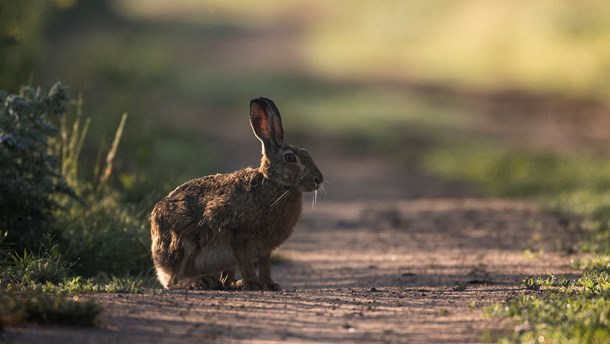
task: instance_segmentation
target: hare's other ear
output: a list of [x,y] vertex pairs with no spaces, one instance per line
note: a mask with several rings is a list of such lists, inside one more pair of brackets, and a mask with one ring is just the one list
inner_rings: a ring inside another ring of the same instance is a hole
[[275,104],[270,99],[261,97],[251,100],[250,105],[250,122],[256,136],[263,144],[266,150],[278,146],[282,144],[284,137],[280,114]]

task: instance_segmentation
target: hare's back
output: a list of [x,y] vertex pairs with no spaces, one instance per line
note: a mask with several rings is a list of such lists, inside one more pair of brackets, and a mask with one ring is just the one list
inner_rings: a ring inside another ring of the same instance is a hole
[[248,194],[262,181],[263,176],[259,171],[252,168],[247,168],[230,173],[206,176],[188,181],[178,187],[155,205],[152,221],[176,228],[183,228],[194,223],[200,226],[206,223],[210,224],[221,217],[227,212],[233,211],[237,207],[243,206],[250,197]]
[[177,198],[193,197],[200,198],[213,198],[221,195],[248,192],[265,178],[259,170],[252,168],[245,168],[231,173],[210,175],[190,180],[179,186],[169,194],[166,198]]

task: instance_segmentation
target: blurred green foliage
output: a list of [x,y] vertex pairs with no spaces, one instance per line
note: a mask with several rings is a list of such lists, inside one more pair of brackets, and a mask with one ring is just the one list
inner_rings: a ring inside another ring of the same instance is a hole
[[22,85],[28,84],[30,79],[34,77],[39,62],[44,52],[44,31],[51,9],[48,1],[25,0],[0,2],[0,89],[13,92],[17,92]]
[[585,191],[585,190],[603,193],[610,190],[610,159],[603,155],[597,154],[585,154],[575,155],[551,153],[533,153],[525,149],[508,149],[493,143],[485,142],[464,142],[458,145],[454,144],[441,145],[425,156],[423,163],[426,169],[442,177],[456,181],[466,181],[475,185],[485,193],[493,196],[528,197],[550,198],[569,193]]
[[471,0],[387,1],[382,4],[371,0],[329,2],[321,0],[288,3],[277,0],[266,1],[266,7],[255,4],[239,4],[218,0],[202,2],[194,0],[181,1],[180,6],[170,1],[115,1],[116,11],[129,18],[154,22],[184,22],[201,27],[211,23],[253,31],[262,30],[275,26],[295,28],[302,60],[301,68],[305,73],[326,79],[369,80],[389,79],[398,80],[419,80],[442,84],[479,89],[525,89],[533,92],[558,93],[569,96],[593,98],[603,101],[608,100],[608,84],[610,69],[610,3],[602,0],[593,0],[582,3],[566,0],[555,0],[504,2]]
[[518,1],[509,2],[468,0],[464,1],[437,0],[424,2],[395,0],[382,4],[371,1],[350,2],[349,11],[330,11],[319,25],[315,25],[309,38],[309,55],[315,67],[334,77],[365,77],[412,78],[477,89],[497,88],[513,88],[545,93],[558,93],[569,96],[593,98],[603,101],[608,99],[610,64],[610,5],[607,1],[596,0],[579,3],[570,0]]

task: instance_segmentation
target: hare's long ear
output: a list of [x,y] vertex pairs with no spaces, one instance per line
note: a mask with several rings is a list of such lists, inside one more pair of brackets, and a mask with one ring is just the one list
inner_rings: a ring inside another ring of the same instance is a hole
[[250,105],[250,122],[256,136],[263,144],[265,151],[270,151],[282,144],[284,137],[280,114],[275,104],[270,99],[261,97],[251,100]]

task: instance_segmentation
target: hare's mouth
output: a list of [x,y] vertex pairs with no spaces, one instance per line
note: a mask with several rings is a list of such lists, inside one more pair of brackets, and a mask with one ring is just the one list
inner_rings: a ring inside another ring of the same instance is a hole
[[301,192],[311,192],[319,190],[322,186],[322,184],[318,179],[314,178],[314,179],[308,182],[307,181],[303,182],[297,186],[297,190]]
[[297,186],[297,190],[301,192],[310,192],[317,191],[319,188],[319,186],[314,186],[316,187],[311,186],[301,185],[298,188]]

